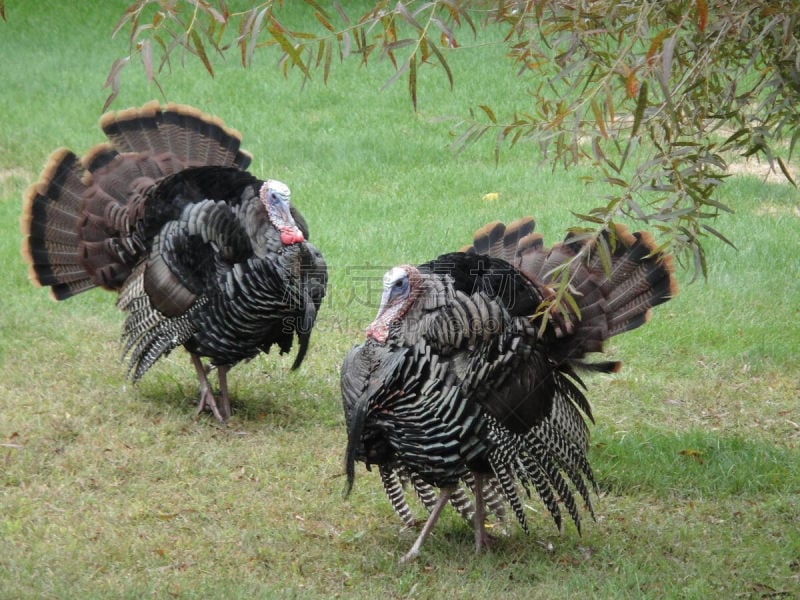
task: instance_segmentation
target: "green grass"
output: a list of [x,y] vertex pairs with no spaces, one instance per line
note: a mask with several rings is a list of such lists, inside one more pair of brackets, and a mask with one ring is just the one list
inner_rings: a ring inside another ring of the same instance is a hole
[[[30,285],[18,250],[21,197],[54,148],[65,145],[80,153],[101,140],[96,120],[108,90],[101,89],[109,65],[126,45],[107,36],[126,3],[6,3],[9,23],[0,23],[3,50],[0,144],[0,424],[0,598],[69,598],[442,597],[570,597],[623,598],[794,597],[800,594],[800,382],[800,219],[796,189],[735,176],[723,186],[723,200],[738,210],[715,224],[738,245],[737,251],[709,239],[709,281],[682,285],[681,296],[656,310],[651,324],[614,340],[608,351],[625,364],[620,374],[589,381],[596,420],[591,458],[602,491],[580,537],[571,525],[559,536],[538,501],[530,500],[532,533],[526,536],[513,522],[501,528],[492,553],[474,556],[470,528],[448,511],[415,564],[397,565],[416,533],[400,528],[374,474],[359,469],[354,494],[342,499],[345,435],[338,391],[338,367],[373,315],[381,273],[388,265],[423,261],[460,246],[486,221],[533,214],[551,242],[603,193],[578,183],[578,172],[555,172],[537,162],[537,149],[520,145],[493,164],[491,139],[457,156],[447,151],[450,124],[435,117],[461,114],[482,100],[508,108],[525,90],[492,59],[465,49],[452,58],[457,90],[446,92],[443,73],[429,70],[420,85],[420,113],[412,114],[403,84],[379,91],[389,72],[384,65],[336,67],[328,86],[281,79],[271,54],[259,54],[254,69],[245,71],[232,60],[211,79],[194,61],[176,62],[163,84],[170,100],[194,104],[243,132],[256,175],[286,180],[331,268],[331,285],[307,361],[298,374],[289,372],[291,357],[263,356],[231,371],[235,415],[226,428],[205,417],[192,419],[197,384],[187,358],[181,351],[160,362],[136,387],[126,381],[118,343],[122,320],[111,295],[96,290],[59,305]],[[158,95],[132,64],[115,108],[137,105]],[[482,201],[486,192],[500,192],[499,201]]]

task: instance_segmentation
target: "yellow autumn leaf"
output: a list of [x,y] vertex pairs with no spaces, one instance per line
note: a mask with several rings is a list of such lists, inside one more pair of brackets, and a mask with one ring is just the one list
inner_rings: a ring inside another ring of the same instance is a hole
[[485,194],[484,194],[482,198],[485,201],[494,201],[500,198],[500,192],[490,192]]
[[702,451],[695,449],[686,449],[678,451],[680,455],[690,458],[701,464],[705,463],[704,462],[704,456]]

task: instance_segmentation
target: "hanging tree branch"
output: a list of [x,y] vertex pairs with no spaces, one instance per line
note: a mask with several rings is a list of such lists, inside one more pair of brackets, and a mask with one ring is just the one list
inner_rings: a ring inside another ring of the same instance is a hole
[[341,61],[356,57],[366,65],[371,58],[390,61],[395,71],[385,85],[406,79],[412,106],[417,109],[418,76],[429,64],[441,67],[450,88],[456,83],[448,62],[449,52],[461,45],[461,34],[472,40],[479,28],[501,28],[509,62],[509,79],[530,89],[531,103],[504,118],[486,101],[456,122],[459,133],[452,147],[458,151],[488,134],[494,136],[496,158],[502,148],[532,141],[554,166],[594,165],[594,174],[589,179],[608,188],[604,204],[576,217],[584,223],[574,232],[592,237],[622,215],[645,222],[662,233],[662,248],[672,250],[695,275],[707,272],[703,241],[709,235],[731,242],[708,222],[731,208],[714,199],[732,154],[760,156],[794,183],[781,152],[790,158],[800,134],[800,23],[794,1],[697,0],[626,2],[615,0],[572,2],[568,0],[430,0],[378,1],[360,17],[338,2],[303,1],[309,31],[298,31],[284,25],[282,0],[268,0],[241,12],[231,12],[224,0],[138,0],[129,5],[114,32],[129,31],[130,55],[114,61],[107,81],[110,105],[119,90],[121,70],[138,54],[148,78],[156,83],[176,52],[199,59],[213,77],[215,56],[237,51],[244,67],[251,65],[259,48],[273,46],[282,54],[279,63],[285,76],[295,69],[307,80],[321,70],[323,82],[329,79],[335,55]]

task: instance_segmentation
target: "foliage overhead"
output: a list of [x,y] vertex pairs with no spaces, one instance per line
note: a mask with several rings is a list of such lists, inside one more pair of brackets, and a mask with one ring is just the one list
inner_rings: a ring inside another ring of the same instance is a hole
[[591,237],[621,215],[645,222],[662,233],[662,248],[669,248],[695,275],[707,273],[703,241],[709,234],[731,243],[708,222],[728,207],[713,198],[732,154],[758,155],[793,182],[781,152],[789,159],[800,134],[800,25],[795,1],[698,0],[627,2],[619,0],[572,1],[568,0],[378,0],[361,15],[337,2],[302,1],[307,14],[302,31],[287,25],[283,0],[267,0],[241,11],[233,11],[225,0],[137,0],[128,6],[113,32],[128,31],[131,54],[115,61],[108,76],[109,105],[119,91],[121,69],[138,55],[149,79],[155,83],[177,49],[198,58],[213,77],[216,57],[235,52],[244,67],[250,65],[258,48],[277,45],[281,54],[279,65],[285,75],[295,69],[307,80],[318,74],[327,82],[333,63],[354,58],[367,65],[371,59],[391,61],[394,73],[385,84],[406,80],[412,105],[416,108],[420,69],[438,66],[450,88],[456,84],[447,58],[474,39],[481,29],[499,28],[509,64],[509,74],[529,89],[530,103],[504,118],[487,101],[460,118],[454,146],[458,150],[486,136],[494,137],[496,158],[503,146],[532,141],[552,164],[567,167],[586,162],[594,167],[587,181],[606,185],[605,204],[577,217],[584,224],[573,231]]

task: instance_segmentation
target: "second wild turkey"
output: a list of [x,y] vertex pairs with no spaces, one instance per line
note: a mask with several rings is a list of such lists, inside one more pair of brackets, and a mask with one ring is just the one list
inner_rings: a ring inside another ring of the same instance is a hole
[[[289,351],[296,335],[299,347],[292,368],[298,368],[306,354],[312,328],[326,289],[327,269],[321,254],[308,240],[308,225],[290,201],[290,188],[276,180],[261,180],[246,171],[252,157],[240,148],[240,134],[217,119],[188,106],[151,102],[140,108],[105,114],[99,122],[109,142],[95,146],[81,159],[63,147],[52,154],[38,181],[25,194],[22,220],[23,250],[33,283],[50,287],[52,297],[60,301],[97,286],[118,292],[117,306],[127,313],[122,336],[131,378],[136,382],[160,358],[182,345],[189,353],[200,384],[199,412],[208,407],[220,422],[231,415],[226,377],[230,367],[276,345],[282,353]],[[207,378],[212,366],[217,368],[220,390],[217,398]]]
[[[346,456],[347,492],[354,483],[356,461],[376,466],[392,506],[407,525],[415,523],[405,493],[410,485],[431,514],[403,561],[415,558],[448,501],[473,524],[477,552],[490,542],[484,522],[488,514],[510,509],[526,532],[528,528],[522,496],[537,492],[560,530],[564,508],[580,532],[578,497],[592,513],[590,490],[597,487],[587,458],[591,412],[580,376],[586,372],[616,372],[619,362],[587,362],[586,355],[602,351],[604,340],[644,324],[652,308],[677,294],[671,258],[656,251],[652,237],[617,226],[591,240],[571,236],[547,250],[530,217],[511,224],[491,223],[476,232],[472,246],[418,266],[404,265],[389,270],[384,277],[382,298],[376,318],[366,330],[366,340],[348,353],[341,368],[341,388],[348,435]],[[557,283],[567,284],[574,304],[558,297]]]

